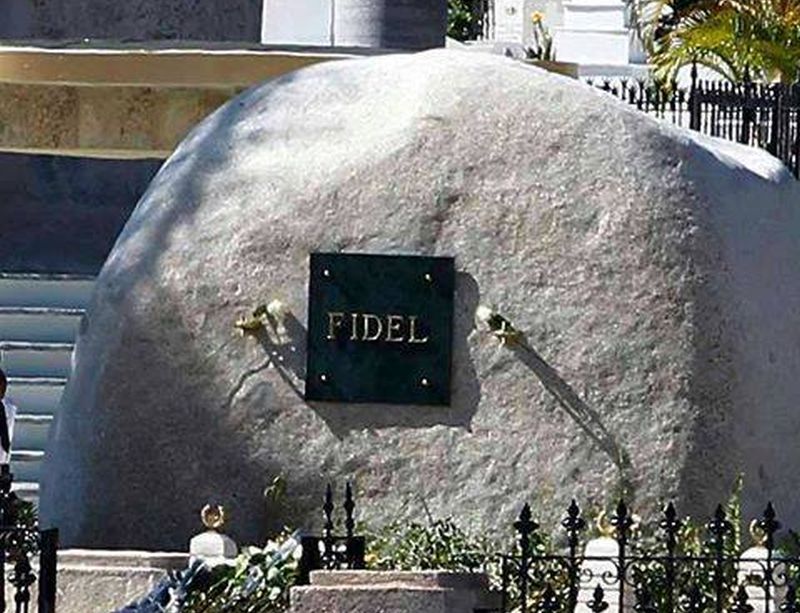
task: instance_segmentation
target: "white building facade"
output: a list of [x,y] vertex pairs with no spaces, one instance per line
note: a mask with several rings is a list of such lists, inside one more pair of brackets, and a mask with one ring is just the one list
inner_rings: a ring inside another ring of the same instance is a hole
[[621,0],[495,0],[489,9],[492,13],[492,40],[496,42],[529,46],[533,43],[533,13],[543,14],[542,22],[554,38],[555,57],[559,61],[581,64],[581,74],[618,76],[631,75],[640,75],[647,72],[646,57],[635,31],[631,26],[628,6]]

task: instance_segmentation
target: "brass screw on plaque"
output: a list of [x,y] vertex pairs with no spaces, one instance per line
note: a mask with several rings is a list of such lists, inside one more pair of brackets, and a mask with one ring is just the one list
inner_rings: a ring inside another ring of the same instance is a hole
[[320,376],[320,380],[323,382],[327,382],[328,380],[328,378],[326,374],[321,374]]
[[327,278],[331,276],[331,273],[329,269],[324,269],[323,272],[323,276]]
[[429,282],[432,282],[433,280],[432,276],[429,272],[424,275],[424,279]]
[[210,530],[218,530],[225,525],[226,517],[226,513],[225,508],[221,505],[216,505],[206,504],[201,511],[201,519],[205,527]]
[[429,380],[426,378],[422,378],[421,381],[421,385],[424,387],[428,387],[430,384]]

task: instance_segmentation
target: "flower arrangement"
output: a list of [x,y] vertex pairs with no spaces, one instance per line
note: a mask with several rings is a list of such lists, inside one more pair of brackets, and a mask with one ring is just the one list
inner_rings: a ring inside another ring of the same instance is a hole
[[531,14],[531,21],[533,25],[533,45],[526,49],[528,58],[543,61],[555,61],[555,52],[552,35],[544,22],[544,13],[537,11]]
[[241,613],[280,613],[288,610],[289,590],[296,580],[299,559],[302,552],[297,533],[284,532],[261,547],[248,547],[230,564],[209,565],[197,559],[184,571],[172,573],[158,584],[145,598],[122,609],[116,613],[219,613],[230,611]]

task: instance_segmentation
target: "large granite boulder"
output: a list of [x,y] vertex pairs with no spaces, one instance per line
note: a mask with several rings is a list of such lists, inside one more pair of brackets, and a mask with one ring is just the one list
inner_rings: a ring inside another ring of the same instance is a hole
[[[454,514],[473,529],[505,534],[523,502],[530,500],[548,530],[571,498],[596,506],[623,492],[642,515],[656,510],[664,499],[676,499],[683,512],[706,513],[727,493],[737,473],[745,473],[749,512],[771,497],[788,523],[800,521],[800,448],[794,443],[800,424],[796,401],[800,393],[800,210],[795,182],[766,154],[706,143],[630,109],[591,87],[502,58],[448,51],[323,64],[250,90],[215,113],[194,130],[155,177],[105,264],[76,349],[75,368],[50,441],[41,501],[44,522],[61,527],[64,546],[182,548],[198,527],[197,511],[211,499],[232,509],[231,533],[241,541],[254,541],[283,524],[312,527],[325,483],[354,480],[362,519],[376,523],[414,516]],[[457,268],[453,400],[449,408],[308,403],[302,401],[309,252],[326,251],[454,255]],[[277,297],[291,312],[282,330],[245,338],[233,327],[236,318]],[[502,346],[474,320],[480,304],[492,305],[526,334],[526,346]],[[276,502],[264,493],[276,476],[286,481],[286,497]]]

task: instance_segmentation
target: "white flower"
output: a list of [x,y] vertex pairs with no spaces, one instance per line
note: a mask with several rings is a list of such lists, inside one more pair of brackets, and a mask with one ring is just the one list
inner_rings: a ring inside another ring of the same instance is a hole
[[484,305],[480,305],[477,309],[475,314],[477,320],[483,323],[488,324],[491,319],[495,316],[494,310]]
[[267,311],[270,316],[277,320],[282,320],[288,313],[288,308],[281,300],[277,299],[273,299],[267,306]]

